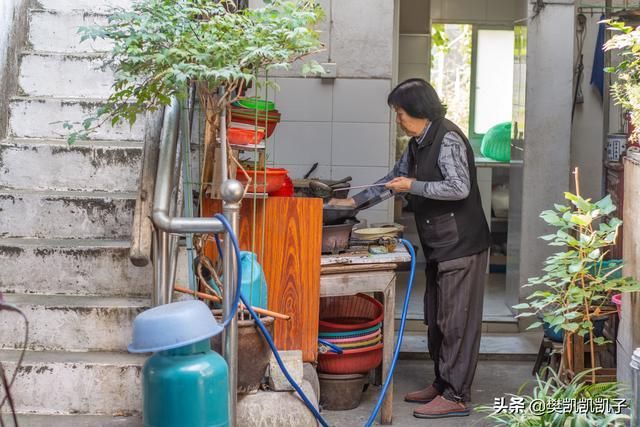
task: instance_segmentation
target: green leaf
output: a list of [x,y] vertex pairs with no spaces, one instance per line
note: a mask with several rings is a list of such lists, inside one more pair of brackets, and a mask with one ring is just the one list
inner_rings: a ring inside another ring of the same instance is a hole
[[526,309],[530,308],[530,305],[527,303],[522,303],[518,304],[511,307],[516,310]]
[[543,325],[543,323],[538,321],[537,321],[528,326],[527,329],[528,330],[537,328]]
[[563,329],[564,329],[572,333],[574,333],[578,330],[579,326],[579,324],[575,323],[567,323],[563,325]]
[[591,216],[589,215],[583,215],[573,214],[575,215],[571,215],[570,222],[577,225],[585,227],[590,225],[592,220]]
[[556,212],[552,211],[548,210],[550,211],[543,211],[540,215],[541,218],[546,222],[551,225],[557,226],[559,225],[563,225],[564,223],[561,219]]
[[520,313],[514,317],[518,318],[523,318],[535,316],[537,314],[534,312],[522,312],[524,313]]

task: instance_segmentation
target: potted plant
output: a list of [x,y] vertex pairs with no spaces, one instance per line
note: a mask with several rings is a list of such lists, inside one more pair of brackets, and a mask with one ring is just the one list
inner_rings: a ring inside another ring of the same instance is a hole
[[538,374],[532,393],[528,395],[522,394],[522,386],[518,393],[496,398],[493,406],[480,406],[478,411],[491,413],[487,416],[495,425],[512,427],[549,426],[617,426],[624,425],[631,419],[625,412],[627,405],[621,397],[624,391],[618,383],[614,382],[594,384],[589,384],[585,381],[590,371],[585,371],[577,375],[569,382],[564,383],[558,374],[550,370],[550,379],[544,382]]
[[[596,368],[595,353],[595,346],[606,343],[605,338],[594,336],[594,320],[616,313],[616,308],[611,302],[612,296],[617,293],[640,290],[640,283],[629,277],[622,277],[615,274],[622,266],[612,269],[603,268],[604,262],[610,247],[614,244],[622,221],[614,217],[608,218],[616,209],[609,196],[597,202],[593,202],[580,196],[578,174],[576,169],[576,194],[565,192],[566,205],[555,204],[555,209],[542,212],[540,216],[547,223],[556,228],[557,232],[540,237],[551,245],[564,248],[546,259],[543,275],[529,280],[525,287],[534,287],[538,288],[527,297],[528,302],[516,305],[515,309],[524,310],[518,317],[541,315],[543,320],[535,322],[528,328],[540,327],[545,322],[557,331],[564,330],[565,350],[563,354],[563,365],[573,371],[571,352],[574,336],[586,341],[590,347],[591,368]],[[596,373],[592,370],[591,380],[596,383]]]
[[[170,104],[172,95],[184,99],[191,84],[196,86],[211,132],[216,132],[219,112],[233,101],[247,84],[257,83],[259,74],[278,68],[288,68],[294,62],[322,48],[318,32],[313,28],[324,16],[322,9],[312,0],[270,0],[264,2],[264,7],[255,9],[238,9],[232,0],[144,0],[133,3],[131,11],[120,10],[109,17],[107,25],[79,28],[83,40],[100,38],[110,40],[114,45],[106,64],[114,69],[115,79],[113,90],[105,106],[82,122],[81,129],[70,134],[69,143],[86,135],[107,121],[113,125],[124,122],[134,124],[139,115]],[[325,71],[316,62],[311,61],[303,66],[302,73],[320,73]],[[73,124],[65,123],[68,129],[74,128]]]

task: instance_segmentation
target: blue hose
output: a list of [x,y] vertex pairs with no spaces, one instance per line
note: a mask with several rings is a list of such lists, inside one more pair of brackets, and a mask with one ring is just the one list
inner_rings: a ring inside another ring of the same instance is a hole
[[386,393],[390,384],[394,372],[401,347],[410,297],[413,284],[416,263],[415,258],[415,252],[411,243],[405,239],[401,239],[401,241],[407,249],[411,256],[410,274],[404,301],[400,326],[398,333],[398,338],[391,365],[382,389],[375,407],[368,420],[365,426],[370,427],[373,423],[380,409]]
[[219,236],[216,232],[214,235],[217,249],[219,254],[222,260],[222,248],[220,243]]
[[299,386],[291,376],[285,366],[281,358],[273,340],[268,331],[258,316],[253,309],[244,298],[244,297],[240,292],[240,298],[260,329],[272,350],[277,362],[286,378],[294,388],[305,404],[313,414],[319,423],[324,427],[329,427],[329,425],[323,418]]
[[340,347],[334,344],[319,338],[318,341],[321,344],[325,346],[330,348],[332,351],[338,354],[343,354],[343,349]]
[[[237,276],[238,280],[238,285],[233,309],[228,319],[222,324],[225,328],[237,309],[238,303],[238,299],[242,301],[246,308],[254,319],[270,347],[282,372],[308,408],[320,424],[324,427],[329,427],[329,424],[324,419],[289,373],[282,360],[273,340],[268,331],[258,316],[250,305],[245,299],[240,290],[241,286],[241,276],[240,251],[237,239],[225,217],[216,213],[216,217],[221,220],[228,233],[232,241],[237,258],[238,270]],[[411,256],[410,275],[404,302],[398,338],[395,349],[391,365],[378,399],[373,411],[365,426],[370,427],[373,423],[380,409],[392,378],[400,351],[406,322],[406,318],[414,277],[416,261],[415,260],[415,252],[411,243],[405,239],[401,239],[401,241],[407,249]],[[216,237],[217,244],[219,245],[219,240],[217,234]],[[222,253],[220,250],[219,254],[222,258]]]
[[[237,270],[237,281],[238,285],[233,300],[231,311],[228,316],[221,325],[223,329],[229,324],[236,314],[240,299],[240,288],[242,281],[241,273],[242,273],[239,244],[231,226],[225,217],[221,214],[215,214],[214,217],[221,221],[222,224],[227,231],[228,235],[231,239],[236,256]],[[215,237],[219,249],[220,247],[218,235],[216,233]],[[222,259],[222,251],[219,252]]]

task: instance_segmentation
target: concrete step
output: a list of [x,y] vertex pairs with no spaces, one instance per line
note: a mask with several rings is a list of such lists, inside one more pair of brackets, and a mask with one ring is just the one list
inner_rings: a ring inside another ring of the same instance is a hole
[[0,238],[23,237],[46,238],[62,238],[81,239],[86,238],[109,239],[121,239],[130,236],[135,199],[135,193],[66,192],[18,190],[2,190],[0,194],[0,208],[3,220],[0,224]]
[[79,141],[70,147],[64,139],[10,139],[0,143],[0,187],[23,189],[53,190],[100,191],[110,192],[117,191],[136,192],[141,165],[142,144],[134,142],[95,141]]
[[[542,338],[542,331],[529,331],[531,332],[513,333],[482,333],[479,352],[481,360],[535,360]],[[427,337],[426,332],[405,331],[401,349],[400,358],[405,359],[429,359]]]
[[[90,415],[55,415],[19,414],[17,418],[20,427],[143,427],[142,417],[138,415],[128,416]],[[5,424],[9,427],[13,427],[9,415],[5,415]]]
[[[9,108],[9,135],[14,137],[37,138],[62,138],[70,132],[63,128],[62,122],[80,123],[94,114],[100,106],[104,105],[104,100],[98,99],[39,97],[28,97],[21,96],[12,98]],[[140,117],[132,127],[125,123],[112,128],[107,122],[89,137],[96,140],[143,140],[144,132],[144,119]]]
[[30,294],[57,294],[95,296],[148,297],[151,293],[152,285],[152,270],[150,266],[142,268],[133,266],[129,260],[129,241],[65,239],[58,240],[42,239],[0,239],[0,292]]
[[124,8],[130,7],[134,0],[38,0],[39,7],[43,9],[70,12],[68,11],[89,10],[96,12],[107,12],[119,7]]
[[[494,318],[483,318],[482,332],[493,333],[518,333],[519,331],[518,322],[514,318],[498,320]],[[419,318],[408,316],[405,326],[405,331],[418,332],[426,332],[426,326],[421,316]],[[400,318],[396,316],[395,325],[396,330],[398,330],[400,323]]]
[[52,10],[32,9],[30,13],[29,28],[29,41],[33,50],[38,51],[65,52],[77,53],[84,52],[99,52],[111,50],[112,43],[101,39],[87,40],[81,43],[77,28],[85,26],[103,25],[107,23],[107,15],[86,11],[65,12]]
[[[138,415],[142,407],[141,388],[141,369],[146,357],[124,353],[95,352],[58,352],[54,351],[40,352],[27,351],[12,390],[12,394],[17,411],[24,414],[32,413],[37,414],[20,418],[20,426],[91,426],[132,425],[125,423],[110,423],[109,417],[100,417],[90,418],[81,414],[128,415]],[[14,371],[19,354],[17,350],[0,350],[0,361],[11,375]],[[77,418],[47,416],[47,422],[41,418],[47,414],[76,414]],[[67,424],[57,423],[66,420]],[[95,424],[87,421],[100,421]],[[72,419],[78,423],[71,423]]]
[[[5,294],[4,298],[7,303],[13,304],[23,310],[30,323],[28,348],[32,350],[97,351],[117,351],[124,352],[131,340],[132,323],[135,316],[149,306],[150,300],[141,298],[127,298],[45,295]],[[3,315],[0,319],[0,348],[9,349],[19,349],[23,344],[23,330],[20,322],[15,316]]]
[[65,97],[70,96],[84,98],[108,98],[114,81],[113,70],[104,66],[102,54],[98,53],[65,53],[35,52],[31,51],[21,54],[19,81],[19,90],[22,95],[39,96]]

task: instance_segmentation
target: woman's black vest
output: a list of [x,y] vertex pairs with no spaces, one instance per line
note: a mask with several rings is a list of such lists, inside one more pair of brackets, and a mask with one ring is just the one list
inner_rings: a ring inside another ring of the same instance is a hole
[[449,201],[430,199],[415,195],[410,195],[410,201],[414,214],[422,246],[427,260],[439,262],[472,255],[482,252],[490,246],[490,233],[483,210],[477,180],[473,150],[464,134],[455,124],[444,118],[433,121],[420,147],[414,137],[410,140],[408,150],[409,176],[421,181],[442,181],[444,178],[438,166],[438,159],[445,134],[452,131],[457,133],[465,143],[471,184],[469,196],[462,200]]

